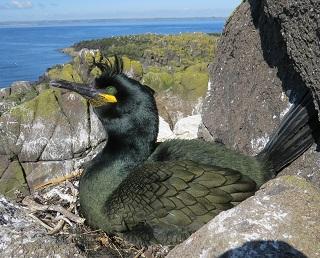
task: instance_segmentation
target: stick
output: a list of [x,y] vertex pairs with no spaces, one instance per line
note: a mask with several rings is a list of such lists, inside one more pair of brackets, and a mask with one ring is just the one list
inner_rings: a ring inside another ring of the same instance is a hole
[[58,177],[51,179],[44,183],[39,184],[34,186],[34,190],[39,190],[52,186],[63,183],[64,182],[71,179],[78,177],[82,174],[82,170],[78,170],[71,172],[71,174],[66,175]]
[[50,211],[54,211],[58,212],[62,214],[69,219],[77,223],[82,224],[84,223],[85,219],[80,217],[76,215],[59,205],[43,205],[36,202],[29,197],[31,196],[28,196],[23,199],[22,204],[26,205],[29,208],[34,211],[45,211],[49,210]]
[[134,258],[139,258],[142,254],[144,250],[144,248],[143,248],[141,249],[140,249],[136,255],[135,254]]
[[38,223],[47,229],[51,231],[52,230],[54,229],[45,223],[40,219],[34,215],[32,214],[27,214],[32,218]]
[[65,221],[63,220],[59,220],[59,221],[53,229],[48,232],[49,235],[52,235],[58,233],[63,227],[65,223]]

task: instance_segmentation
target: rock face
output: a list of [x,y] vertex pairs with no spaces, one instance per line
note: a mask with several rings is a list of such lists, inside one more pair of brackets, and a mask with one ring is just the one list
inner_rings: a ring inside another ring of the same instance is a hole
[[[25,82],[14,83],[10,88],[1,90],[0,97],[0,193],[14,197],[16,190],[26,193],[35,189],[39,185],[53,178],[69,174],[100,151],[106,141],[105,133],[100,122],[86,101],[78,94],[71,92],[50,89],[46,81],[35,85]],[[88,81],[94,70],[93,60],[100,61],[98,52],[84,52],[81,56],[77,57],[73,64],[68,64],[62,67],[52,69],[45,75],[52,79],[62,79],[79,82],[84,80]]]
[[[220,140],[229,147],[251,155],[256,154],[263,149],[273,131],[279,124],[282,118],[289,109],[290,105],[302,97],[307,88],[312,89],[316,97],[318,87],[319,68],[316,64],[320,64],[319,45],[319,34],[317,25],[318,1],[298,1],[250,0],[242,2],[227,23],[217,49],[215,61],[210,67],[210,76],[209,89],[203,106],[202,115],[203,122],[199,135],[208,140]],[[319,155],[315,152],[315,148],[312,148],[290,166],[290,170],[286,169],[281,173],[286,174],[298,173],[320,186],[320,173],[315,172],[320,168]]]
[[76,247],[70,243],[67,245],[55,237],[48,235],[45,229],[37,224],[35,222],[22,207],[8,201],[2,196],[0,196],[0,249],[1,257],[59,257],[63,258],[72,257],[84,257]]
[[85,160],[85,158],[89,159],[93,155],[103,146],[106,137],[102,126],[84,99],[77,94],[69,92],[56,91],[49,89],[44,91],[33,99],[10,109],[0,117],[0,140],[1,144],[0,149],[0,174],[1,178],[0,185],[0,191],[8,195],[12,195],[14,190],[18,189],[25,192],[28,187],[32,190],[38,185],[51,178],[65,175],[78,168]]
[[253,196],[232,209],[221,213],[206,225],[192,235],[184,242],[176,247],[169,253],[168,258],[183,257],[188,258],[233,257],[319,257],[320,253],[319,238],[320,240],[320,208],[319,204],[320,198],[320,193],[319,189],[313,186],[304,179],[294,176],[284,176],[268,182]]

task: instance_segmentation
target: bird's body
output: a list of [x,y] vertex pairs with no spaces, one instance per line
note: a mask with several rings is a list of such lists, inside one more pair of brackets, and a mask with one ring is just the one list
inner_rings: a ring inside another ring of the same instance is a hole
[[122,233],[139,243],[150,243],[175,244],[180,242],[219,213],[230,208],[249,197],[265,182],[273,177],[285,166],[304,152],[314,141],[313,131],[309,122],[314,119],[316,112],[311,114],[309,106],[313,105],[309,98],[291,110],[264,150],[257,156],[247,156],[227,148],[222,144],[205,142],[201,140],[172,140],[156,145],[158,129],[158,115],[152,90],[122,74],[118,59],[114,68],[95,82],[101,94],[101,83],[117,88],[116,98],[119,100],[116,104],[100,105],[94,109],[108,133],[108,145],[88,165],[80,180],[80,206],[88,224],[110,233]]

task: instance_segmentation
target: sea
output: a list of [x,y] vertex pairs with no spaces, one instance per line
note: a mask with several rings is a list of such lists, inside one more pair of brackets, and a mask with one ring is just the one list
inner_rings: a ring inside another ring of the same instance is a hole
[[62,64],[70,61],[70,57],[59,50],[71,46],[79,41],[125,35],[133,35],[149,33],[164,34],[176,34],[190,32],[221,33],[223,29],[226,19],[224,18],[180,18],[178,19],[124,19],[102,20],[62,21],[17,22],[5,23],[0,23],[0,88],[9,87],[13,81],[35,81],[49,68],[56,64]]

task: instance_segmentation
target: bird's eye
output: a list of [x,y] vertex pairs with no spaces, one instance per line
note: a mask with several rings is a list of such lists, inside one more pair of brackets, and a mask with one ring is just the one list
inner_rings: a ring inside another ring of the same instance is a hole
[[117,93],[117,89],[113,86],[109,86],[105,89],[105,93],[108,94],[115,96]]

